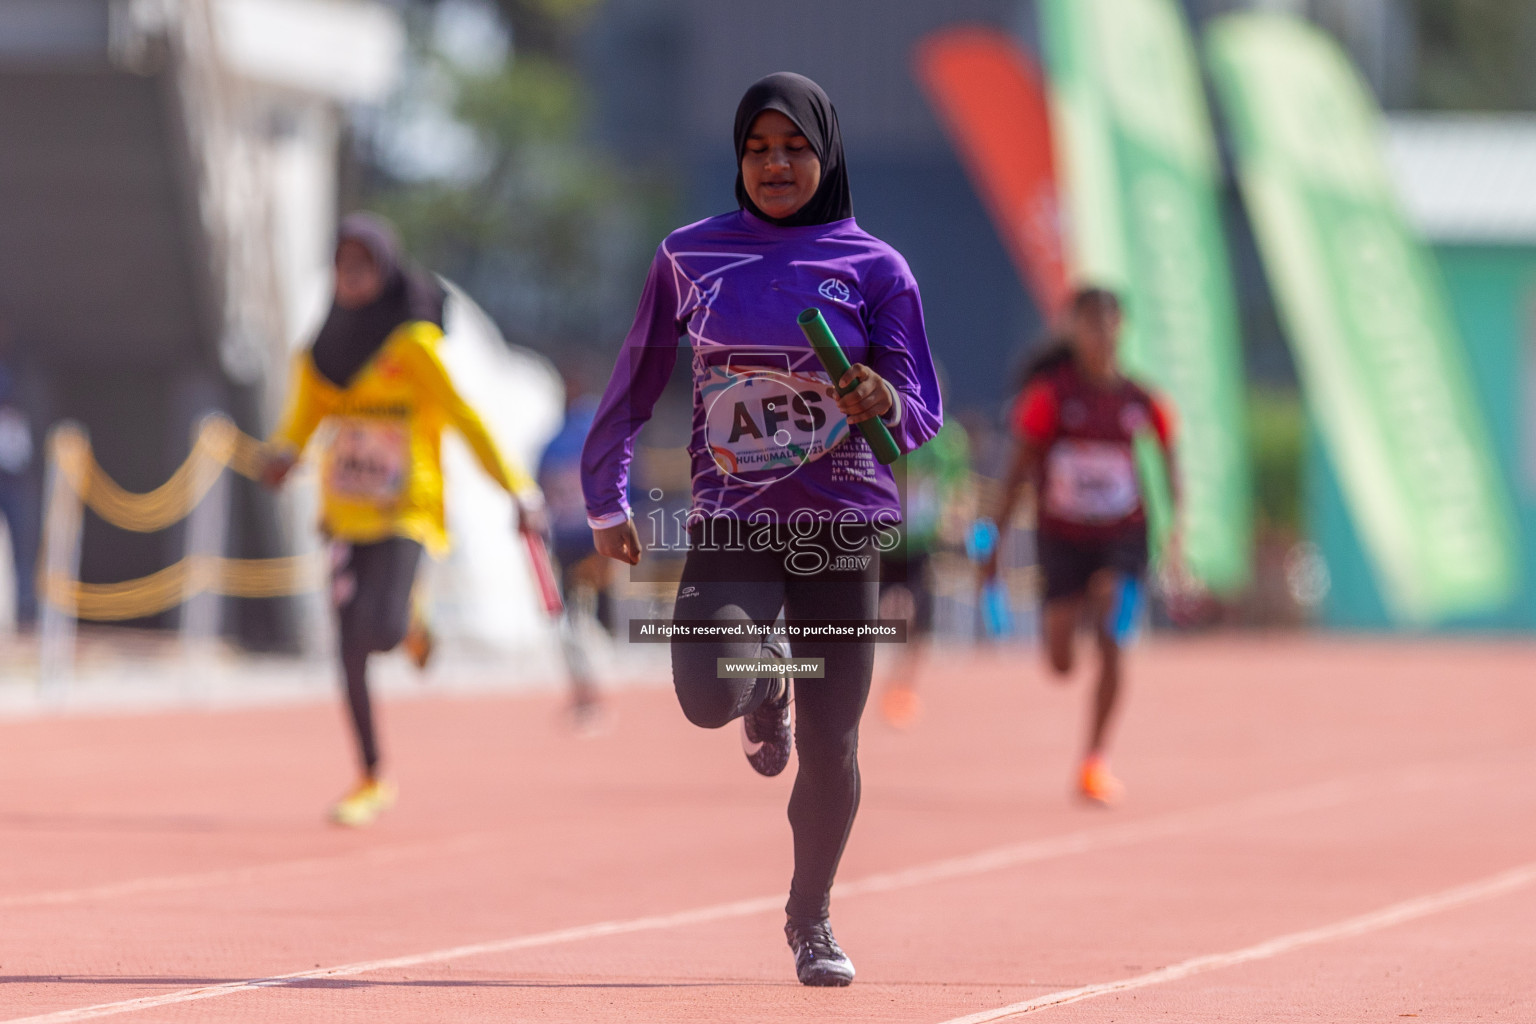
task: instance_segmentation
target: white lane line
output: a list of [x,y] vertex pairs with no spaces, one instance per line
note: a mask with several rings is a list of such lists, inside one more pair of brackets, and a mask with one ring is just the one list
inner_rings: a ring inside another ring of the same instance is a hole
[[[1455,761],[1365,774],[1316,786],[1249,799],[1246,808],[1226,804],[1167,816],[1113,829],[1093,830],[1035,841],[912,869],[936,879],[956,870],[970,874],[978,861],[1021,856],[1032,859],[1116,846],[1177,833],[1206,824],[1202,817],[1209,814],[1263,815],[1311,809],[1359,797],[1361,787],[1368,787],[1371,795],[1444,783],[1448,772],[1467,769],[1464,761]],[[224,885],[237,885],[313,874],[357,863],[383,863],[413,857],[461,852],[502,838],[505,833],[470,833],[451,840],[437,840],[294,860],[263,863],[199,873],[144,877],[78,888],[0,896],[0,909],[64,906],[152,893],[175,892]],[[840,895],[880,890],[894,880],[905,879],[910,872],[899,872],[839,886]],[[1303,803],[1293,807],[1279,806],[1298,799]],[[897,886],[916,883],[897,881]]]
[[986,1024],[1098,997],[1180,980],[1194,975],[1276,957],[1303,947],[1364,935],[1516,891],[1536,881],[1536,861],[1480,881],[1394,904],[1376,911],[1323,926],[1284,935],[1235,951],[1196,957],[1137,976],[1065,990],[1010,1005],[951,1019],[941,1024]]
[[694,909],[673,914],[598,923],[506,939],[458,946],[424,953],[368,961],[256,979],[226,983],[10,1020],[4,1024],[63,1024],[229,995],[248,990],[284,986],[302,980],[339,978],[484,955],[632,933],[676,928],[730,918],[748,916],[780,908],[785,897],[778,895]]
[[[64,906],[146,894],[184,891],[223,885],[235,885],[316,874],[338,867],[383,863],[415,857],[450,854],[481,846],[497,837],[481,833],[446,841],[439,840],[318,857],[266,863],[190,874],[140,877],[96,886],[0,896],[0,909]],[[1224,805],[1109,829],[1087,831],[1034,841],[839,886],[839,894],[847,895],[889,887],[889,879],[905,879],[912,871],[933,874],[933,880],[958,870],[962,874],[975,873],[975,863],[1001,858],[1011,865],[1021,856],[1028,860],[1114,846],[1176,833],[1204,824],[1205,816],[1235,813],[1240,817],[1306,809],[1335,803],[1353,796],[1337,791],[1346,782],[1254,799],[1247,808]],[[1281,806],[1300,798],[1306,806]],[[1267,806],[1272,800],[1281,802],[1275,808]],[[901,881],[895,887],[917,883]]]
[[1177,812],[1140,822],[1067,834],[1005,846],[835,885],[835,897],[887,891],[979,874],[1070,855],[1112,849],[1209,828],[1337,806],[1367,796],[1379,796],[1383,788],[1363,780],[1338,781],[1185,812]]
[[[1331,782],[1153,818],[1142,822],[1083,831],[1005,846],[836,885],[833,895],[841,897],[913,887],[939,881],[966,877],[1080,853],[1112,849],[1198,830],[1335,806],[1368,796],[1379,796],[1384,788],[1367,776],[1350,782]],[[338,978],[612,936],[662,930],[780,910],[784,898],[781,894],[720,904],[663,915],[604,922],[396,957],[218,984],[8,1020],[2,1024],[64,1024],[239,993],[255,989],[285,986],[299,981]]]
[[316,874],[347,865],[365,866],[424,856],[451,854],[482,845],[494,837],[484,834],[469,834],[450,840],[438,840],[351,852],[330,856],[281,861],[191,874],[143,877],[88,887],[0,896],[0,909],[17,909],[64,906],[143,894],[184,891],[214,886],[247,883]]

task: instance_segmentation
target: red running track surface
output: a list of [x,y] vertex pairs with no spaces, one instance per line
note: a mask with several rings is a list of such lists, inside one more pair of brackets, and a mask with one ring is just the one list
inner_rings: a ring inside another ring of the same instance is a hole
[[1519,644],[1226,639],[1155,643],[1136,652],[1115,761],[1129,798],[1112,812],[1075,804],[1067,791],[1088,700],[1085,684],[1051,685],[1025,652],[934,657],[925,678],[926,715],[912,733],[893,733],[871,712],[863,731],[864,805],[834,894],[833,921],[860,974],[848,990],[806,990],[796,984],[779,928],[791,857],[784,811],[791,776],[761,780],[744,765],[734,732],[690,728],[663,687],[619,693],[611,735],[582,741],[564,729],[555,697],[422,697],[384,705],[383,739],[402,793],[399,807],[366,832],[324,825],[323,809],[349,782],[350,758],[338,709],[325,706],[0,723],[0,1021],[797,1021],[973,1022],[1034,1016],[1050,1021],[1536,1020],[1536,648]]

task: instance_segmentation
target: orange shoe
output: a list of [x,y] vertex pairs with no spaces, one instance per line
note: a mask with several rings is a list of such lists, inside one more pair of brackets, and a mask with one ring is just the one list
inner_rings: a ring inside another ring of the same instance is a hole
[[889,725],[900,730],[910,729],[920,716],[922,709],[921,699],[913,689],[906,687],[891,687],[884,693],[881,703],[882,714]]
[[1112,806],[1120,800],[1124,791],[1124,786],[1111,772],[1105,759],[1100,755],[1095,754],[1087,757],[1081,765],[1078,782],[1078,792],[1083,799],[1105,806]]

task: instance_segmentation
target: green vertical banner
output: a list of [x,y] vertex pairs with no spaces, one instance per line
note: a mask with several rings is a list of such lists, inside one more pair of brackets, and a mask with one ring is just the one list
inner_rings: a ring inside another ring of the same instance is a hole
[[1192,42],[1174,0],[1041,0],[1060,177],[1065,194],[1069,260],[1077,280],[1115,288],[1125,299],[1127,318],[1121,358],[1128,372],[1171,397],[1179,419],[1178,462],[1185,558],[1191,575],[1216,593],[1230,593],[1247,584],[1251,565],[1251,491],[1242,400],[1243,378],[1233,295],[1218,198],[1219,165]]
[[1425,623],[1500,606],[1513,593],[1517,555],[1511,505],[1472,389],[1463,345],[1451,320],[1442,283],[1424,244],[1408,229],[1385,171],[1375,102],[1339,47],[1321,31],[1297,19],[1267,13],[1222,17],[1209,31],[1208,50],[1217,91],[1233,132],[1244,196],[1301,376],[1304,393],[1389,607],[1401,621]]

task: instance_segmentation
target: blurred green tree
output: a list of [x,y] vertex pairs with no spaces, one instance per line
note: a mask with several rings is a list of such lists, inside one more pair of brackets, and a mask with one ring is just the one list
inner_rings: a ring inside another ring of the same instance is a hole
[[[602,0],[499,0],[495,5],[510,33],[511,53],[489,65],[457,62],[436,46],[433,28],[438,0],[420,0],[407,10],[413,61],[403,92],[437,94],[437,115],[469,136],[466,154],[444,173],[406,174],[377,146],[367,153],[360,202],[395,219],[414,258],[461,285],[497,322],[510,342],[566,358],[573,350],[615,348],[631,320],[638,288],[672,202],[670,190],[657,174],[619,173],[614,160],[588,131],[588,94],[579,72],[577,50],[580,34]],[[405,95],[400,104],[421,101]]]
[[602,5],[603,0],[496,0],[496,4],[519,46],[525,50],[568,61],[573,59],[577,36]]
[[1249,390],[1247,406],[1250,452],[1253,467],[1255,510],[1260,532],[1279,533],[1290,538],[1300,536],[1303,528],[1303,469],[1305,457],[1307,419],[1299,393],[1292,389],[1256,387]]

